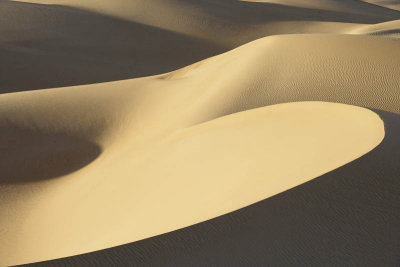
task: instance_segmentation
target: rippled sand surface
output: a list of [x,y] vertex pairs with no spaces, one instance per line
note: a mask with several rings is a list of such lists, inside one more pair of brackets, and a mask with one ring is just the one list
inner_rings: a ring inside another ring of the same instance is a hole
[[86,1],[66,0],[3,1],[0,5],[0,264],[5,266],[39,262],[37,266],[143,266],[359,266],[372,265],[395,266],[399,263],[400,191],[400,120],[400,1],[370,1],[219,0],[90,0]]

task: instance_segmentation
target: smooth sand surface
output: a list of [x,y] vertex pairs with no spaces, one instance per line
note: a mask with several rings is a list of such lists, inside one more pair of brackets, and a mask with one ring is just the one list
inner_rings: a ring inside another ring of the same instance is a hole
[[73,0],[61,0],[12,1],[4,0],[0,2],[0,56],[2,63],[0,67],[0,92],[11,92],[85,84],[119,80],[159,74],[174,70],[240,46],[256,39],[271,35],[305,33],[339,33],[360,34],[356,29],[377,24],[400,19],[400,12],[359,1],[271,1],[267,3],[260,3],[231,0],[208,1],[204,0],[116,0],[112,1],[98,0],[77,1]]
[[[0,212],[0,265],[22,264],[81,254],[152,237],[208,220],[237,210],[295,187],[320,176],[319,180],[362,160],[358,159],[386,140],[385,136],[399,140],[375,112],[365,108],[383,110],[396,117],[400,112],[400,43],[398,38],[400,14],[394,2],[374,1],[299,1],[285,0],[251,1],[221,0],[146,0],[87,1],[61,0],[10,1],[2,0],[0,5],[0,94]],[[395,166],[400,160],[393,151],[386,151],[394,158],[386,164],[372,156],[369,160],[370,165],[385,168],[379,172],[396,176]],[[309,223],[312,229],[321,228],[321,235],[338,226],[316,220]],[[335,177],[359,177],[359,169],[347,168],[345,173]],[[390,218],[395,209],[383,207],[381,217]],[[379,232],[372,229],[370,247],[381,245],[374,242]],[[267,265],[278,263],[280,253],[275,251]],[[386,244],[392,245],[395,235],[385,234]],[[371,181],[380,177],[372,173],[364,179]],[[343,246],[343,239],[335,239],[334,246]],[[252,252],[243,252],[245,265]],[[322,188],[309,194],[323,194]],[[355,222],[349,229],[358,232]],[[281,242],[277,235],[271,242]],[[336,263],[325,259],[328,266]],[[307,264],[307,258],[297,262]],[[354,235],[364,240],[365,235]],[[293,254],[309,255],[300,251]],[[389,246],[388,253],[396,250]],[[343,252],[337,258],[344,259]],[[271,231],[271,227],[260,232]]]
[[[261,108],[231,115],[186,128],[175,130],[158,144],[154,141],[145,148],[137,149],[135,145],[135,130],[126,128],[118,134],[114,142],[108,143],[106,136],[98,143],[103,152],[100,157],[87,167],[61,179],[25,184],[14,184],[12,175],[19,175],[11,165],[15,162],[27,171],[26,179],[30,173],[29,167],[11,158],[2,169],[2,177],[10,177],[9,186],[2,186],[1,196],[6,199],[1,214],[13,210],[2,223],[2,228],[11,230],[2,235],[1,240],[14,240],[1,244],[3,264],[8,265],[40,261],[87,252],[142,239],[174,230],[218,216],[256,202],[300,184],[343,165],[363,155],[379,144],[384,136],[384,126],[378,115],[366,109],[340,104],[317,102],[299,102]],[[38,158],[49,150],[65,151],[61,145],[67,141],[60,137],[50,145],[19,148],[25,157],[31,156],[43,160],[37,164],[54,166],[49,158]],[[35,124],[38,134],[48,135],[52,125],[47,120],[42,126],[40,112],[33,108],[29,113],[33,115],[29,122]],[[25,200],[20,207],[14,200],[22,199],[21,192]],[[15,121],[23,133],[27,126]],[[39,142],[49,142],[45,135]],[[37,178],[42,178],[35,172],[31,172]],[[2,128],[8,129],[9,121]],[[55,94],[49,90],[43,94]],[[86,153],[85,149],[75,153]],[[10,98],[7,103],[13,104]]]
[[71,257],[29,265],[50,267],[74,266],[244,266],[398,266],[400,212],[398,208],[400,199],[399,168],[400,150],[400,115],[381,111],[375,111],[385,123],[385,138],[375,149],[358,159],[318,178],[247,207],[192,226],[158,236],[116,247]]

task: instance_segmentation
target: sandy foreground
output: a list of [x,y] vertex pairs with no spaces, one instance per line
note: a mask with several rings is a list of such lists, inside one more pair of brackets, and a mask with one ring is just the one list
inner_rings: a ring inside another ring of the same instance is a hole
[[91,0],[85,1],[65,0],[3,1],[0,7],[0,266],[24,264],[77,256],[37,264],[45,266],[108,266],[145,265],[154,266],[366,266],[395,266],[400,263],[399,233],[400,221],[400,127],[400,1],[271,0],[247,1],[225,0]]

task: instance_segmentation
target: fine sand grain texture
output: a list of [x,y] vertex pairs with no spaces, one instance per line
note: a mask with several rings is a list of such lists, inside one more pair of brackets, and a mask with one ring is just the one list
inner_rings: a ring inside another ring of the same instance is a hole
[[400,1],[358,0],[95,0],[32,0],[22,1],[0,0],[0,267],[66,258],[37,264],[47,266],[381,266],[398,266],[400,262],[400,179],[399,131],[400,97]]

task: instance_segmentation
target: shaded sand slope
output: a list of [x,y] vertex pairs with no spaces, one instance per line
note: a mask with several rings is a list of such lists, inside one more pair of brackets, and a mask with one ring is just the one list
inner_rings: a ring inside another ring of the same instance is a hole
[[[271,3],[297,7],[315,9],[346,12],[357,14],[371,14],[375,11],[379,12],[380,11],[388,14],[388,9],[392,9],[393,5],[389,5],[389,2],[393,3],[399,0],[357,0],[353,1],[339,0],[279,0],[240,0],[246,2],[267,3]],[[386,5],[383,3],[386,2]]]
[[[104,152],[92,164],[61,179],[40,181],[33,183],[15,183],[12,179],[1,185],[2,206],[0,211],[4,219],[0,226],[8,231],[2,233],[0,246],[2,265],[25,263],[84,253],[153,236],[194,224],[235,210],[284,191],[343,165],[367,153],[380,143],[384,136],[383,123],[375,113],[363,108],[334,103],[314,102],[301,102],[276,105],[234,114],[187,128],[177,129],[159,141],[152,141],[143,149],[137,146],[134,126],[123,121],[103,131],[104,135],[97,137],[97,142]],[[91,138],[96,137],[96,126],[79,125],[88,117],[74,121],[70,112],[84,114],[82,110],[70,110],[63,108],[65,123],[52,121],[41,114],[41,105],[27,107],[32,116],[28,123],[36,125],[37,131],[48,132],[59,128],[56,124],[62,125],[70,135],[75,131],[84,136],[89,132]],[[14,110],[12,116],[4,116],[18,125],[27,127],[25,115],[22,121],[20,115],[27,112]],[[60,149],[56,142],[54,147],[37,147],[32,153],[46,154],[48,149]],[[17,174],[10,168],[4,168],[1,177]],[[11,98],[7,102],[11,107],[15,104]],[[73,99],[69,99],[68,104],[77,104]],[[51,118],[60,118],[55,113]],[[30,151],[22,151],[26,156]],[[28,171],[28,166],[20,165]]]
[[400,169],[398,163],[400,159],[400,115],[381,111],[376,111],[385,123],[385,137],[381,144],[371,152],[353,162],[300,186],[235,212],[183,229],[137,242],[109,249],[73,257],[35,264],[30,266],[63,266],[67,265],[102,266],[128,266],[132,265],[153,266],[305,266],[397,266],[400,258],[399,236],[400,220],[400,182],[399,177]]
[[399,37],[400,35],[400,20],[396,20],[388,22],[375,24],[373,25],[360,26],[356,27],[352,30],[351,30],[347,33],[356,34],[365,34],[383,36]]
[[382,6],[388,8],[396,10],[400,10],[400,1],[398,0],[364,0],[364,2],[372,3],[373,4]]
[[[142,98],[146,99],[146,104],[153,105],[149,115],[146,114],[150,121],[165,120],[174,121],[175,117],[168,118],[170,113],[164,110],[183,112],[177,119],[182,123],[189,124],[200,121],[204,121],[239,111],[282,102],[316,100],[338,102],[381,109],[399,113],[400,67],[400,43],[394,40],[367,36],[333,35],[314,35],[289,35],[273,36],[257,40],[229,52],[170,73],[152,77],[78,87],[74,87],[73,91],[101,90],[99,91],[114,90],[105,94],[110,95],[120,92],[128,98],[135,98],[135,102],[142,103]],[[118,96],[112,96],[116,101],[120,101]]]
[[[364,1],[262,1],[206,0],[28,1],[36,3],[2,0],[0,7],[0,92],[25,91],[0,95],[0,151],[5,155],[0,160],[0,230],[0,260],[0,265],[20,264],[79,254],[148,238],[217,217],[283,192],[324,174],[324,179],[318,179],[248,208],[181,231],[112,250],[119,255],[114,261],[126,262],[128,256],[138,263],[152,259],[153,263],[195,265],[198,256],[210,264],[224,263],[293,265],[305,263],[341,265],[345,262],[363,263],[367,260],[392,264],[396,259],[398,234],[391,232],[398,227],[397,204],[398,149],[387,151],[398,146],[398,127],[393,126],[400,112],[400,42],[394,37],[397,32],[400,12]],[[382,112],[388,133],[382,146],[378,146],[385,135],[383,123],[374,112],[358,106],[385,110],[394,114]],[[72,259],[93,264],[96,260],[87,255]],[[170,249],[159,253],[160,244],[166,241]],[[253,249],[248,253],[240,254],[242,244]],[[189,229],[205,229],[210,235]],[[126,79],[167,72],[160,75],[131,79]],[[378,150],[358,159],[377,146]],[[175,252],[188,252],[174,258]],[[99,253],[99,260],[109,256]],[[53,89],[26,91],[49,87]],[[290,103],[298,101],[328,101]]]
[[35,4],[5,1],[0,1],[0,93],[45,88],[109,81],[142,76],[170,71],[224,51],[220,46],[204,40],[133,22],[128,22],[123,20],[68,7],[39,5]]
[[295,1],[270,1],[260,2],[229,0],[210,1],[206,0],[152,0],[146,1],[136,0],[132,1],[120,0],[111,2],[90,0],[85,2],[74,0],[55,1],[51,0],[38,0],[29,2],[59,4],[82,8],[117,17],[158,27],[222,42],[239,42],[241,34],[249,26],[258,26],[251,29],[254,33],[264,23],[275,21],[330,21],[364,23],[376,23],[400,18],[398,11],[359,1],[334,1],[330,0],[322,1],[301,1],[307,4],[300,5]]
[[[0,95],[1,126],[4,132],[16,133],[22,140],[25,133],[35,133],[28,142],[9,148],[7,136],[2,146],[13,151],[13,158],[3,158],[2,181],[1,194],[3,206],[1,212],[7,220],[1,222],[6,229],[0,249],[7,264],[37,261],[92,251],[129,242],[173,230],[223,214],[280,192],[342,165],[364,154],[378,143],[364,139],[375,132],[358,124],[364,122],[364,109],[332,104],[321,104],[322,112],[317,112],[318,104],[307,103],[310,108],[302,110],[288,108],[288,113],[274,111],[274,107],[265,107],[265,116],[249,109],[278,103],[307,100],[320,100],[383,108],[398,113],[400,106],[397,100],[399,43],[394,40],[365,36],[321,35],[286,35],[261,39],[224,54],[170,73],[152,77],[98,84]],[[69,174],[57,180],[25,163],[24,157],[35,157],[45,166],[54,166],[53,177]],[[50,160],[58,153],[64,153],[71,158],[79,159],[80,165],[61,162],[55,166]],[[294,147],[309,154],[312,164],[303,169],[297,153],[289,152]],[[331,145],[340,151],[336,161],[333,157],[325,162],[323,157]],[[276,183],[261,178],[279,173],[290,179]],[[288,158],[287,169],[274,162],[281,157]],[[303,135],[291,134],[302,130],[301,126],[314,131]],[[250,170],[253,183],[243,180]],[[226,161],[216,165],[211,155]],[[326,150],[307,150],[305,144]],[[383,52],[376,58],[372,52],[379,48]],[[357,141],[367,146],[359,151]],[[342,140],[344,148],[331,140]],[[266,162],[271,162],[273,167],[265,169]],[[227,117],[223,116],[241,111],[245,112]],[[297,43],[296,47],[288,47],[287,43]],[[322,140],[327,143],[315,143],[311,140]],[[287,121],[287,125],[279,125],[279,121]],[[46,140],[55,140],[53,147]],[[198,183],[194,189],[193,176]],[[21,167],[25,172],[14,172]],[[248,190],[243,195],[239,189]],[[37,240],[44,243],[37,247]],[[19,158],[19,151],[25,156]],[[232,177],[225,175],[228,170]],[[298,178],[297,173],[305,174]],[[77,169],[89,163],[85,168]]]
[[149,0],[87,1],[13,1],[1,0],[0,5],[0,59],[2,63],[0,67],[0,93],[94,83],[147,76],[171,71],[262,37],[269,35],[296,33],[356,33],[358,27],[363,27],[367,24],[384,22],[400,19],[400,12],[357,1],[339,1],[309,2],[308,6],[297,6],[277,1],[269,3],[257,3],[232,0],[209,1]]

